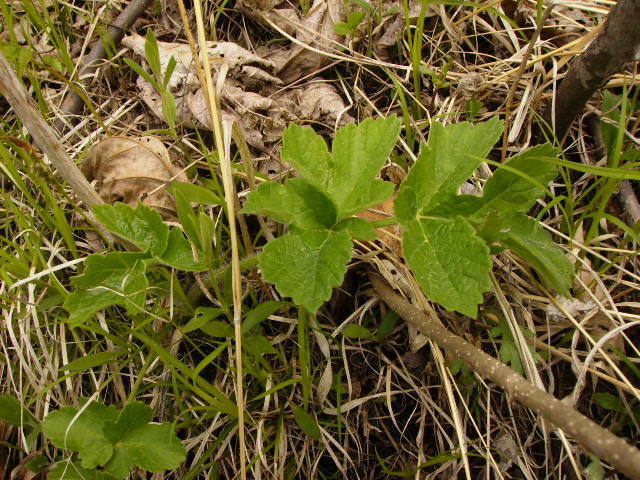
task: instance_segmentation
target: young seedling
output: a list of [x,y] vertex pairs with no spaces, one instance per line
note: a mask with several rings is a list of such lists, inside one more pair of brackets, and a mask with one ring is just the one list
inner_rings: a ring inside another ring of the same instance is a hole
[[[557,156],[557,150],[549,145],[535,147],[516,156],[500,167],[486,183],[482,196],[456,194],[459,188],[483,162],[502,132],[502,122],[495,118],[490,121],[474,125],[466,122],[447,126],[434,122],[431,127],[430,139],[399,189],[395,203],[396,220],[404,227],[403,246],[405,259],[428,297],[447,308],[474,317],[486,291],[490,289],[491,250],[510,249],[530,263],[542,276],[545,283],[567,297],[574,268],[545,230],[526,214],[556,174],[556,166],[543,160]],[[282,159],[297,168],[299,176],[282,184],[272,181],[263,183],[248,196],[243,212],[267,215],[289,226],[289,232],[266,245],[258,261],[265,279],[275,284],[281,294],[312,311],[316,311],[342,281],[351,257],[352,239],[367,240],[375,239],[374,224],[353,215],[388,198],[394,189],[393,184],[378,179],[378,173],[395,145],[401,122],[393,116],[348,125],[337,131],[331,154],[323,139],[308,128],[292,125],[285,131]]]

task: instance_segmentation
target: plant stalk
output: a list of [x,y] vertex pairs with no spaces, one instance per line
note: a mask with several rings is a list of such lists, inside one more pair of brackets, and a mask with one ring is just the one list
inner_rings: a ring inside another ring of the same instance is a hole
[[633,479],[640,479],[640,451],[572,408],[532,384],[513,370],[451,332],[411,304],[391,289],[377,274],[369,273],[369,279],[381,299],[402,317],[406,321],[417,328],[420,332],[451,353],[459,357],[478,374],[495,382],[508,392],[512,397],[544,418],[566,433],[574,437],[577,442],[600,458],[610,463],[621,472]]

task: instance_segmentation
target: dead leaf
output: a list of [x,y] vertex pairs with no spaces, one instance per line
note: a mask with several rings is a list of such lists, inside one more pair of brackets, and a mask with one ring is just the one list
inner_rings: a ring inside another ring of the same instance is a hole
[[81,166],[82,171],[89,181],[97,181],[96,189],[103,200],[109,204],[120,201],[134,207],[140,202],[159,211],[166,219],[173,219],[175,215],[175,202],[166,189],[171,181],[187,181],[186,175],[172,163],[168,151],[160,140],[154,137],[122,137],[118,136],[105,139],[91,147]]

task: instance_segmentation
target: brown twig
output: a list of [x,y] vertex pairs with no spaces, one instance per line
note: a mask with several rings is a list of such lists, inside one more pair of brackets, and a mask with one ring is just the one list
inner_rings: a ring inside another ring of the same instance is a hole
[[46,123],[39,113],[33,99],[29,96],[27,91],[16,75],[4,56],[0,52],[0,91],[9,102],[15,112],[40,148],[45,154],[62,177],[72,188],[77,196],[88,206],[96,204],[104,203],[73,161],[66,153],[63,146],[53,128]]
[[640,451],[543,390],[535,386],[513,370],[446,329],[392,290],[387,284],[376,275],[371,273],[369,278],[378,295],[386,303],[404,319],[440,346],[464,361],[478,374],[495,382],[508,392],[515,399],[558,427],[600,458],[609,462],[621,472],[635,479],[640,479]]
[[[110,25],[107,33],[114,45],[117,46],[123,37],[125,32],[142,13],[151,2],[151,0],[132,0],[114,21]],[[78,72],[79,82],[83,89],[92,81],[91,77],[98,67],[98,61],[106,57],[106,49],[104,41],[98,41],[87,56],[82,60],[83,65]],[[83,103],[82,99],[75,91],[70,90],[67,94],[62,103],[60,108],[63,115],[73,115],[77,113],[81,110]],[[55,122],[56,129],[61,132],[64,126],[63,118],[57,118]]]

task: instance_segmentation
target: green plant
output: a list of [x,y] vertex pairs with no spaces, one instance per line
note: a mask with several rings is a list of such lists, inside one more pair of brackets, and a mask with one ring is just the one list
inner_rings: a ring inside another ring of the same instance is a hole
[[112,305],[121,305],[134,315],[143,311],[148,287],[147,269],[156,264],[165,265],[187,271],[203,271],[207,269],[202,252],[198,250],[197,259],[194,259],[191,244],[179,228],[169,229],[157,211],[141,204],[134,209],[127,205],[119,203],[112,205],[102,205],[93,207],[96,218],[107,228],[119,237],[133,244],[141,252],[112,252],[105,254],[92,254],[86,260],[83,274],[73,278],[72,282],[76,289],[65,300],[64,306],[71,313],[67,321],[74,327],[85,321],[96,312]]
[[[41,432],[57,447],[75,452],[72,456],[54,464],[47,477],[51,480],[117,480],[126,478],[134,465],[152,472],[160,472],[178,467],[186,458],[186,449],[176,437],[170,424],[150,423],[154,414],[151,408],[139,402],[128,403],[120,412],[113,406],[107,406],[98,402],[84,401],[80,409],[73,407],[64,407],[49,414],[41,424],[17,399],[9,395],[0,395],[0,420],[12,425],[29,429],[27,440],[32,447]],[[41,471],[45,459],[40,455],[30,469],[34,471]]]
[[544,160],[556,158],[557,150],[549,145],[538,146],[515,156],[499,168],[485,184],[482,196],[457,194],[458,187],[480,166],[501,134],[503,126],[497,118],[475,125],[466,122],[447,126],[432,122],[429,141],[399,188],[395,202],[396,218],[373,224],[353,215],[388,198],[395,186],[376,177],[394,146],[400,130],[400,121],[394,116],[345,126],[336,133],[331,154],[323,139],[308,128],[292,125],[285,131],[282,158],[298,170],[299,176],[280,184],[274,181],[265,182],[249,195],[243,211],[267,215],[289,226],[288,233],[268,243],[260,256],[259,262],[264,278],[275,284],[281,294],[315,312],[342,280],[351,257],[352,239],[369,240],[375,237],[374,227],[398,222],[404,227],[403,244],[405,258],[427,296],[449,309],[475,317],[483,293],[490,289],[491,250],[510,249],[531,264],[542,276],[545,283],[567,297],[574,268],[545,231],[526,213],[556,174],[556,167]]

